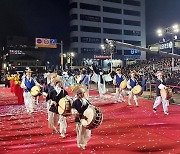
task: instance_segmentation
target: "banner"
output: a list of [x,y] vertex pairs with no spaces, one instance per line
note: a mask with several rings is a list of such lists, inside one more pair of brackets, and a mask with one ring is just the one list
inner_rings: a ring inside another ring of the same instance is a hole
[[36,47],[49,48],[57,48],[57,40],[55,39],[39,38],[36,38],[35,43]]
[[94,55],[94,59],[110,59],[111,57],[112,56],[102,55]]

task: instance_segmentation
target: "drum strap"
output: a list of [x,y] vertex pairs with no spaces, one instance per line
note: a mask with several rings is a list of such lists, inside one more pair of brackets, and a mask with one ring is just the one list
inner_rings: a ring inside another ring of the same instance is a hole
[[79,83],[81,84],[84,80],[86,76],[85,74],[82,80],[81,79]]
[[88,105],[92,105],[88,99],[86,99]]
[[100,83],[103,84],[104,84],[104,82],[101,74],[100,77]]

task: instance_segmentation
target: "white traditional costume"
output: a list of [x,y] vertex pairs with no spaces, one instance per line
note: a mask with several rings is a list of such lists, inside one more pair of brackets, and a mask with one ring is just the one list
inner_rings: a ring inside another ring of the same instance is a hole
[[163,110],[165,115],[168,115],[168,111],[169,101],[161,97],[160,90],[168,88],[165,86],[165,83],[162,79],[163,73],[159,71],[158,71],[156,75],[157,76],[156,85],[156,94],[157,96],[154,103],[153,107],[153,111],[156,112],[157,108],[161,103],[162,101]]
[[128,104],[129,105],[133,105],[131,103],[133,97],[135,102],[135,103],[138,108],[139,105],[138,100],[138,96],[134,94],[133,94],[132,90],[137,84],[138,86],[138,81],[133,77],[135,77],[135,73],[133,70],[130,74],[131,78],[129,79],[127,83],[127,87],[130,91],[129,90]]

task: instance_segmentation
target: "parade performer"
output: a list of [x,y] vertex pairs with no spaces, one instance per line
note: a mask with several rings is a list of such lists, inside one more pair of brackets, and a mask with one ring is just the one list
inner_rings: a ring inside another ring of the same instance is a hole
[[14,93],[14,74],[12,74],[10,78],[10,84],[11,92]]
[[135,102],[135,103],[138,108],[139,105],[138,100],[138,96],[134,94],[133,94],[132,90],[137,84],[138,86],[138,82],[135,78],[136,71],[135,73],[135,71],[131,71],[130,74],[131,78],[127,81],[127,87],[130,91],[129,90],[128,104],[129,105],[133,105],[131,103],[133,97]]
[[116,97],[118,102],[125,102],[124,95],[125,92],[124,91],[120,86],[121,82],[125,80],[125,76],[123,74],[122,76],[121,69],[122,68],[117,68],[116,71],[116,75],[114,76],[113,83],[115,85],[116,91]]
[[77,84],[75,77],[74,73],[73,75],[72,73],[69,78],[68,82],[70,85],[71,86],[76,86]]
[[165,115],[168,115],[168,111],[169,101],[163,98],[162,97],[160,93],[160,92],[162,89],[166,89],[167,87],[165,86],[165,82],[163,80],[163,72],[159,71],[156,73],[157,78],[156,83],[156,94],[157,96],[154,103],[153,107],[153,111],[156,112],[157,110],[157,108],[160,104],[162,101],[163,110]]
[[60,124],[59,133],[60,131],[60,136],[63,138],[67,137],[66,136],[66,130],[67,126],[66,117],[62,115],[59,115],[58,113],[58,109],[59,103],[58,105],[59,100],[69,94],[68,93],[67,91],[63,89],[62,83],[62,79],[60,77],[56,77],[53,82],[55,83],[53,88],[50,92],[50,96],[49,97],[51,100],[51,105],[49,111],[51,111],[51,113],[49,117],[49,128],[53,129],[54,134],[55,133],[58,133],[57,126],[58,128],[58,123]]
[[105,78],[102,71],[100,71],[98,83],[98,88],[99,94],[101,99],[103,95],[104,94],[106,93],[105,81]]
[[18,89],[20,81],[20,74],[17,72],[14,77],[14,90],[15,96],[18,96],[18,92],[19,94]]
[[103,71],[99,70],[94,66],[91,66],[90,68],[93,72],[91,78],[92,81],[98,84],[98,90],[100,98],[104,97],[103,96],[104,93],[105,95],[106,91],[105,80],[106,82],[105,78],[105,74],[104,76]]
[[44,95],[46,99],[47,109],[47,116],[48,116],[47,120],[49,121],[50,114],[50,110],[49,112],[51,102],[50,95],[51,90],[53,90],[53,86],[55,85],[55,82],[54,84],[55,80],[52,80],[56,78],[56,74],[48,73],[47,73],[45,77],[46,80],[45,83],[46,84],[43,91],[43,95]]
[[79,84],[86,86],[87,90],[86,89],[86,94],[87,96],[85,97],[89,98],[89,75],[87,74],[85,69],[82,69],[81,74],[81,81],[80,79]]
[[10,87],[10,79],[11,79],[9,74],[6,74],[5,83],[5,87],[9,87],[8,88]]
[[85,90],[83,88],[79,88],[76,93],[77,93],[77,99],[73,102],[72,107],[72,114],[75,115],[76,132],[77,136],[77,144],[78,148],[85,150],[87,145],[87,143],[90,139],[91,135],[91,130],[87,129],[81,124],[80,120],[84,118],[84,119],[87,118],[83,116],[84,111],[87,109],[90,104],[90,102],[86,99],[84,97]]
[[40,84],[31,77],[32,73],[31,69],[29,67],[26,71],[26,75],[22,80],[21,84],[21,88],[25,89],[24,90],[24,93],[23,94],[25,106],[28,113],[33,113],[34,111],[34,99],[30,92],[32,87],[36,85],[40,86]]
[[69,81],[68,83],[69,77],[69,76],[67,72],[63,72],[62,76],[63,86],[64,87],[70,86],[69,85]]

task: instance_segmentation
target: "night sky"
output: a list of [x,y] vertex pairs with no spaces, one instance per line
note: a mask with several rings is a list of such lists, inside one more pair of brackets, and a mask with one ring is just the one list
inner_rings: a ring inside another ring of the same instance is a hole
[[[12,35],[25,36],[29,38],[30,40],[34,41],[34,37],[38,37],[55,38],[59,40],[63,40],[67,49],[69,42],[69,23],[68,0],[0,0],[0,41],[2,42],[7,35]],[[180,0],[146,0],[146,22],[147,44],[151,44],[157,42],[158,38],[155,33],[157,28],[162,27],[166,27],[170,26],[175,23],[180,23]]]
[[157,29],[160,28],[166,28],[175,24],[180,24],[180,0],[146,0],[146,29],[147,45],[158,42],[159,39],[156,33]]
[[66,46],[69,40],[69,19],[68,4],[69,4],[68,0],[0,0],[0,21],[1,19],[0,26],[0,39],[2,40],[5,36],[10,35],[26,36],[33,41],[36,40],[33,38],[38,37],[53,38],[64,41]]

